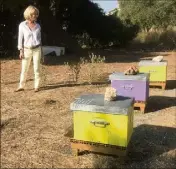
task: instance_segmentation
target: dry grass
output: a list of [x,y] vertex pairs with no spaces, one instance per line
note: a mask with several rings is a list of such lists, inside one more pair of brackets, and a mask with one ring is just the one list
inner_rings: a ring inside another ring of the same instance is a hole
[[[31,66],[28,76],[28,80],[25,92],[13,93],[18,84],[21,64],[19,60],[1,60],[1,167],[4,168],[93,168],[110,168],[114,167],[143,168],[176,168],[174,159],[175,155],[176,145],[175,104],[175,93],[176,85],[175,80],[176,64],[175,60],[176,56],[175,52],[161,53],[165,55],[165,59],[168,60],[168,88],[164,92],[160,89],[151,88],[150,93],[150,98],[147,109],[147,113],[143,115],[139,113],[135,114],[134,124],[135,130],[132,139],[132,147],[129,156],[129,163],[122,166],[118,163],[118,158],[99,154],[87,153],[77,157],[72,156],[70,146],[69,138],[64,136],[68,127],[72,124],[72,114],[69,107],[74,98],[85,92],[104,93],[108,84],[96,85],[67,85],[62,82],[68,79],[65,76],[65,66],[44,66],[47,72],[45,85],[40,93],[34,93],[33,88],[33,70]],[[119,62],[100,64],[96,66],[101,66],[102,74],[108,74],[114,71],[122,71],[129,66],[128,58],[131,64],[137,65],[137,61],[132,61],[132,56],[128,56],[125,62]],[[80,75],[84,80],[84,71]],[[146,52],[140,55],[145,58]],[[120,56],[116,54],[117,61]]]
[[176,36],[176,30],[173,28],[169,28],[165,30],[154,30],[147,32],[139,32],[136,38],[134,39],[132,47],[133,45],[133,48],[136,44],[136,46],[139,45],[144,48],[148,48],[167,49],[173,49],[175,48],[176,40],[175,42]]

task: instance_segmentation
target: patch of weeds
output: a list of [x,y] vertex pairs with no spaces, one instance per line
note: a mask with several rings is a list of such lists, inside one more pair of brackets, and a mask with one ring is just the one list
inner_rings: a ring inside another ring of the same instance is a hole
[[90,55],[89,53],[89,58],[87,61],[85,58],[81,58],[81,63],[86,66],[86,70],[84,75],[85,75],[87,80],[89,84],[93,84],[91,83],[94,82],[100,81],[100,76],[101,78],[102,72],[101,67],[96,64],[100,64],[105,62],[105,57],[101,57],[99,54],[98,56],[92,53]]
[[42,65],[41,63],[41,71],[40,69],[41,73],[41,82],[42,86],[45,86],[47,82],[47,73],[45,65]]
[[66,73],[69,77],[69,81],[71,81],[78,82],[79,76],[80,78],[80,73],[83,67],[85,68],[83,75],[86,81],[90,84],[94,83],[92,82],[98,82],[103,80],[101,79],[105,79],[104,75],[102,74],[101,63],[102,65],[105,61],[105,57],[101,57],[100,55],[96,55],[92,53],[88,56],[90,57],[87,59],[83,57],[81,57],[79,61],[65,62],[64,65],[67,66],[68,70]]
[[134,110],[134,114],[141,114],[141,111],[139,110]]
[[69,71],[69,72],[66,73],[69,75],[69,81],[79,82],[78,81],[81,68],[81,62],[71,61],[73,62],[65,62],[64,65],[66,65],[68,67]]
[[48,105],[55,104],[56,104],[56,101],[54,100],[48,99],[47,101],[46,99],[44,103]]
[[14,120],[16,119],[14,118],[10,118],[6,120],[1,120],[0,130],[1,128],[1,130],[5,128],[7,126]]

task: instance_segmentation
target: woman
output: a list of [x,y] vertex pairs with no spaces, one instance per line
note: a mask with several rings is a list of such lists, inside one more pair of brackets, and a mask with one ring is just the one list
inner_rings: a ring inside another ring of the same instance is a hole
[[31,62],[32,57],[33,58],[34,76],[35,74],[34,87],[34,91],[37,92],[39,91],[40,79],[40,68],[41,50],[41,29],[40,25],[36,22],[39,15],[39,10],[35,7],[30,5],[25,9],[24,14],[25,21],[21,22],[19,26],[18,43],[18,50],[20,50],[19,58],[22,59],[22,67],[21,71],[20,80],[19,86],[16,92],[23,91],[26,82],[28,70]]

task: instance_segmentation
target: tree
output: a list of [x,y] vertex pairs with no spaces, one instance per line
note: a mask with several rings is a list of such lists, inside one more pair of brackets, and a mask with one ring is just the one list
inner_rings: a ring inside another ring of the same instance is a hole
[[[60,0],[50,0],[46,1],[40,0],[15,0],[17,1],[11,0],[7,0],[3,1],[1,0],[1,6],[3,6],[4,11],[1,11],[1,13],[5,13],[7,11],[12,14],[12,19],[14,16],[18,16],[15,20],[16,29],[10,25],[6,23],[6,27],[9,27],[13,28],[13,35],[17,34],[17,30],[19,22],[24,19],[23,18],[23,12],[25,8],[29,5],[34,5],[38,7],[40,11],[40,14],[39,21],[42,26],[43,38],[43,44],[46,45],[63,45],[70,48],[70,50],[77,54],[83,52],[82,48],[78,45],[77,41],[74,39],[66,32],[62,29],[62,26],[59,20],[57,20],[56,15],[57,11],[59,11]],[[4,20],[4,18],[1,19]],[[6,31],[5,31],[5,32],[9,33]]]
[[113,16],[106,16],[103,10],[96,4],[88,0],[63,0],[65,1],[61,1],[61,6],[62,6],[59,11],[61,13],[59,19],[65,27],[67,31],[73,35],[73,36],[78,37],[78,39],[82,44],[87,44],[88,46],[97,47],[108,47],[110,43],[111,44],[117,45],[121,44],[121,42],[125,43],[130,40],[135,36],[135,32],[134,30],[134,34],[127,34],[132,36],[124,36],[127,35],[126,31],[130,32],[128,31],[132,28],[132,24],[130,28],[125,26],[117,17]]
[[176,0],[161,0],[163,1],[157,0],[132,0],[128,1],[124,0],[118,0],[120,9],[120,18],[124,19],[122,20],[129,19],[133,24],[137,24],[143,29],[149,29],[153,26],[160,27],[167,27],[168,25],[172,25],[172,26],[176,25],[176,20],[174,19],[176,15]]
[[[114,45],[120,45],[125,44],[134,37],[136,32],[136,28],[131,25],[130,27],[125,25],[120,19],[115,16],[106,16],[104,12],[98,5],[94,3],[89,0],[53,0],[16,0],[14,3],[14,0],[1,0],[1,6],[3,9],[0,16],[3,22],[4,21],[7,28],[11,29],[13,37],[17,37],[18,26],[19,22],[23,19],[23,10],[30,4],[34,5],[39,8],[40,14],[39,21],[42,27],[43,39],[43,45],[63,45],[67,47],[72,51],[77,54],[82,55],[83,50],[78,44],[82,45],[86,43],[89,47],[108,47],[109,44]],[[8,13],[9,18],[7,20],[13,20],[13,27],[10,22],[5,21],[5,17],[4,13]],[[5,29],[2,31],[9,35],[9,29]],[[130,31],[134,31],[131,34]],[[6,39],[5,35],[3,38]],[[15,24],[15,29],[13,28]]]

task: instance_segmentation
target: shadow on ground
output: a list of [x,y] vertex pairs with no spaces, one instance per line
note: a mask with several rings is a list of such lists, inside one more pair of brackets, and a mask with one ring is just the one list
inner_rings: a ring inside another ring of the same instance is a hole
[[170,90],[168,89],[172,90],[170,89],[176,89],[176,80],[167,80],[166,85],[166,89]]
[[[160,54],[156,51],[149,51],[151,50],[146,51],[138,49],[139,50],[135,50],[117,49],[97,49],[95,50],[91,50],[87,51],[87,50],[81,55],[80,55],[73,53],[69,53],[62,56],[51,55],[45,56],[42,59],[42,63],[49,66],[52,65],[64,65],[66,61],[67,62],[78,62],[82,56],[83,57],[89,59],[89,57],[88,52],[89,54],[93,53],[97,55],[97,56],[99,55],[106,58],[105,62],[108,63],[120,62],[123,63],[138,62],[142,59],[149,59],[158,55]],[[16,57],[1,58],[1,60],[11,60],[18,59],[17,55]],[[162,54],[163,56],[167,56],[169,54]],[[160,50],[159,52],[161,52]]]
[[[99,50],[91,51],[98,55],[103,56],[107,57],[106,58],[106,62],[109,63],[119,62],[123,63],[134,62],[139,62],[141,60],[147,60],[145,59],[151,60],[150,56],[151,57],[154,57],[160,54],[156,53],[158,52],[147,51],[139,50],[134,51],[130,50],[126,50],[118,49],[120,50],[114,49],[112,50],[109,49],[105,50]],[[162,54],[163,56],[167,56],[169,54]]]
[[14,120],[16,119],[14,118],[10,118],[5,120],[1,119],[1,123],[0,127],[1,131]]
[[[176,141],[175,143],[176,135],[176,128],[164,127],[160,126],[148,125],[141,125],[137,127],[134,130],[130,143],[128,157],[128,162],[125,164],[120,164],[117,157],[97,155],[95,153],[94,164],[94,168],[118,168],[120,167],[125,169],[126,168],[162,168],[160,167],[167,168],[172,168],[176,167],[174,156],[174,149],[176,149]],[[170,151],[173,152],[166,155],[163,155]]]
[[[6,82],[4,82],[5,85],[16,84],[20,82],[19,79],[18,81]],[[27,80],[25,81],[27,82],[35,80],[33,79],[29,79]]]
[[159,111],[160,110],[171,107],[176,106],[175,97],[161,96],[150,96],[147,102],[146,111],[146,113],[149,112]]
[[[138,62],[142,59],[144,59],[150,57],[154,57],[158,55],[157,53],[154,53],[150,51],[146,52],[145,50],[145,52],[141,50],[135,51],[130,51],[124,50],[118,49],[120,50],[115,49],[111,50],[112,49],[107,50],[109,49],[105,50],[91,50],[88,52],[89,54],[93,53],[97,55],[97,56],[99,55],[106,58],[105,62],[108,63],[120,62],[123,63],[134,62]],[[63,56],[45,56],[44,59],[44,65],[64,65],[65,62],[77,62],[81,59],[79,58],[82,57],[89,59],[89,55],[87,53],[85,54],[80,56],[75,54],[66,54]],[[162,54],[165,56],[168,54]]]
[[72,82],[66,81],[68,82],[63,82],[51,84],[49,84],[45,86],[41,87],[41,90],[49,90],[58,88],[63,87],[73,87],[80,86],[95,85],[103,85],[101,86],[106,85],[110,84],[110,81],[104,81],[100,82],[102,81],[98,82],[92,82],[91,84],[87,82],[82,83],[78,83]]

